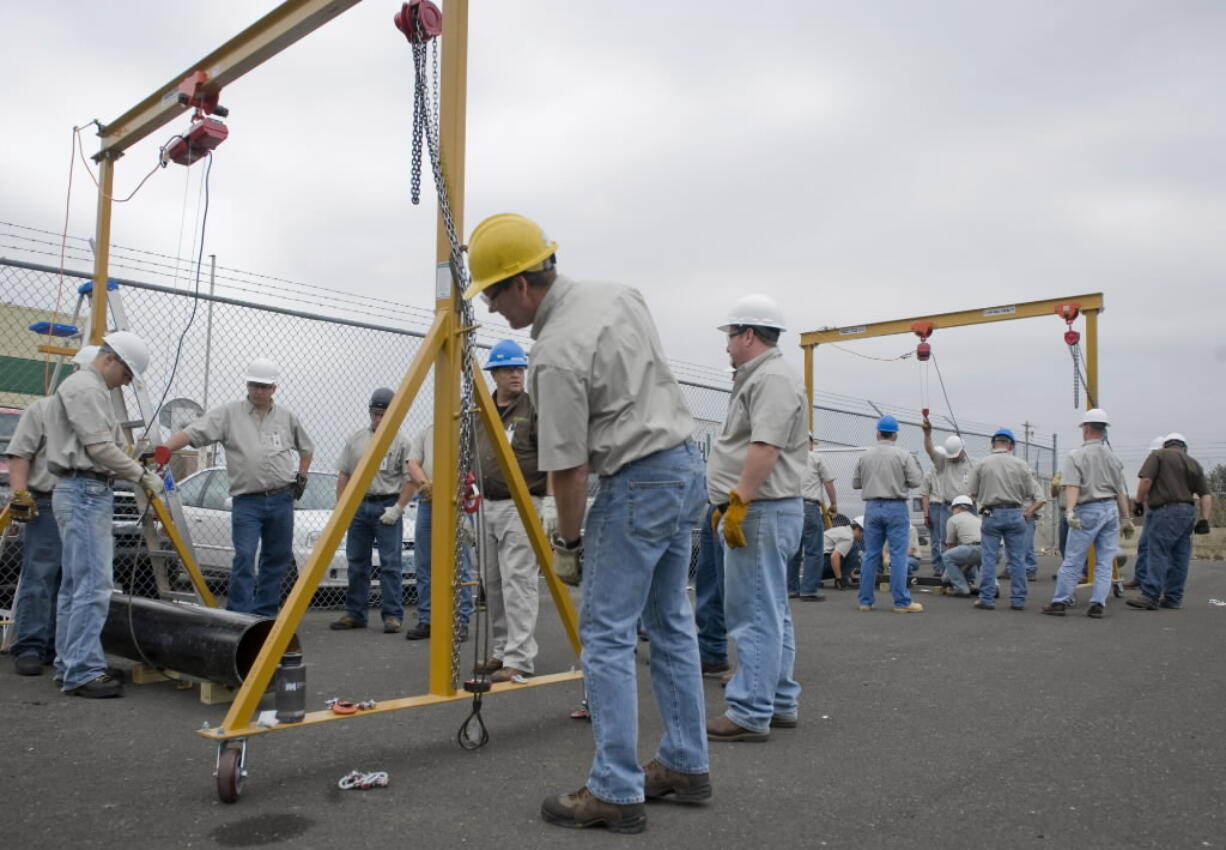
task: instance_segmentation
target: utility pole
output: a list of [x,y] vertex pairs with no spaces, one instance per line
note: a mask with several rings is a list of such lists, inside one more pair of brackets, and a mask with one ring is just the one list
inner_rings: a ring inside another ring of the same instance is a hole
[[1027,463],[1029,463],[1029,449],[1031,440],[1032,428],[1032,424],[1027,421],[1023,423],[1024,439],[1024,458]]

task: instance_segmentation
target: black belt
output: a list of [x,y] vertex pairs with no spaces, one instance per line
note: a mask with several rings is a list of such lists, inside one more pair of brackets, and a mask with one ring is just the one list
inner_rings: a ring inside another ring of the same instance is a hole
[[895,502],[901,502],[906,501],[906,497],[901,497],[897,498],[877,498],[869,499],[868,501]]
[[288,484],[274,489],[251,491],[235,495],[236,497],[253,496],[271,496],[280,494],[292,490],[293,484]]
[[1020,503],[1007,502],[1005,503],[998,503],[990,505],[983,506],[988,509],[1012,509],[1021,507]]
[[1117,496],[1108,496],[1099,498],[1089,499],[1083,502],[1079,502],[1078,504],[1086,504],[1117,500]]
[[820,499],[804,499],[805,504],[821,504]]
[[1158,510],[1162,508],[1173,506],[1182,505],[1191,506],[1195,507],[1196,503],[1193,501],[1171,501],[1160,505],[1147,507],[1151,511]]
[[388,494],[369,494],[363,497],[363,502],[371,502],[384,501],[390,499],[394,499],[398,497],[399,493],[392,493]]
[[52,493],[49,491],[44,491],[36,490],[31,488],[29,491],[36,500],[46,500],[52,498]]
[[100,481],[109,485],[114,483],[114,475],[110,473],[97,472],[92,470],[83,470],[73,469],[60,472],[53,471],[59,478],[85,478]]

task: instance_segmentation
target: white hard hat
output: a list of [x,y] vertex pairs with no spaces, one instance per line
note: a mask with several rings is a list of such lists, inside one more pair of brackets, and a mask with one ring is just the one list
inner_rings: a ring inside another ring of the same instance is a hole
[[852,525],[859,527],[862,529],[864,528],[865,517],[863,515],[859,515],[852,519]]
[[81,348],[72,358],[72,363],[82,367],[91,363],[97,356],[101,350],[101,346],[95,345],[88,345]]
[[114,331],[103,337],[104,344],[112,349],[117,356],[122,360],[135,375],[142,375],[147,368],[150,358],[150,353],[147,344],[137,335],[129,331]]
[[279,366],[269,358],[256,358],[248,365],[245,381],[251,383],[274,385],[279,384]]
[[728,315],[727,321],[717,329],[726,332],[733,326],[754,326],[772,328],[782,331],[786,330],[782,310],[774,299],[762,294],[750,294],[739,300]]
[[952,500],[951,507],[956,506],[960,506],[973,507],[973,501],[968,495],[959,495]]
[[1182,443],[1186,448],[1187,440],[1183,435],[1177,432],[1172,432],[1163,438],[1163,446],[1172,442],[1177,442]]
[[1159,435],[1152,440],[1149,447],[1151,451],[1154,450],[1161,449],[1164,443],[1168,438],[1162,435]]
[[944,442],[944,448],[946,455],[950,458],[956,458],[962,451],[964,447],[964,443],[962,439],[955,435],[950,435]]
[[1081,419],[1079,424],[1101,424],[1105,426],[1110,424],[1108,413],[1104,410],[1099,408],[1094,408],[1086,411]]

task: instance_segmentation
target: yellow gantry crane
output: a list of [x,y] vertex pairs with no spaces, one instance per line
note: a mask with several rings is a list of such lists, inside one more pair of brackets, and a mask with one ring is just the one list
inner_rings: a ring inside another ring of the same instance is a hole
[[[454,561],[438,556],[433,566],[431,603],[434,623],[446,627],[432,634],[428,694],[380,701],[374,709],[346,716],[327,711],[308,712],[303,721],[266,728],[253,725],[257,709],[327,567],[381,461],[431,369],[434,377],[434,470],[436,482],[457,482],[461,372],[466,368],[464,340],[476,327],[463,326],[451,263],[452,249],[444,218],[449,211],[453,232],[463,233],[464,164],[467,73],[468,0],[446,0],[442,47],[439,142],[449,188],[450,210],[441,205],[438,222],[435,319],[338,503],[221,726],[198,732],[218,744],[217,778],[219,795],[225,802],[237,801],[246,772],[246,745],[249,735],[469,698],[454,685]],[[101,147],[93,157],[100,167],[94,281],[94,311],[105,316],[115,163],[129,147],[195,106],[198,126],[208,121],[204,112],[225,113],[216,109],[221,89],[356,4],[360,0],[287,0],[113,121],[100,127]],[[473,379],[477,413],[490,437],[574,651],[580,650],[576,613],[570,594],[553,572],[551,549],[483,378]],[[439,555],[455,551],[456,511],[435,509],[432,514],[432,550]],[[489,686],[493,693],[580,679],[581,672],[537,676],[525,684],[508,683]],[[438,15],[438,9],[421,0],[405,3],[400,15]],[[435,486],[435,506],[450,504],[445,485]],[[100,343],[103,323],[94,322],[90,341]]]

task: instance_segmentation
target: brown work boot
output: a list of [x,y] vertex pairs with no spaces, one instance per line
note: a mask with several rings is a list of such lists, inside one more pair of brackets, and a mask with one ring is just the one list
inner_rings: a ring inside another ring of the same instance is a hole
[[720,715],[707,721],[707,733],[709,741],[730,742],[766,742],[769,738],[769,730],[765,732],[756,732],[742,727],[731,720],[725,715]]
[[709,800],[712,795],[709,773],[684,773],[673,770],[654,759],[644,766],[644,792],[647,799],[660,799],[671,794],[678,803],[700,803]]
[[495,657],[491,657],[475,664],[473,670],[477,674],[490,674],[499,670],[503,667],[503,663],[501,659]]
[[516,677],[530,678],[532,673],[512,667],[500,666],[500,669],[493,673],[490,678],[491,682],[510,682]]
[[592,795],[588,788],[584,787],[573,793],[547,797],[541,804],[541,816],[546,822],[569,828],[584,828],[594,826],[604,826],[611,832],[629,834],[642,832],[646,826],[645,807],[643,803],[620,805],[606,802]]
[[348,614],[345,614],[328,626],[332,630],[340,630],[363,629],[367,626],[366,621],[360,621]]

